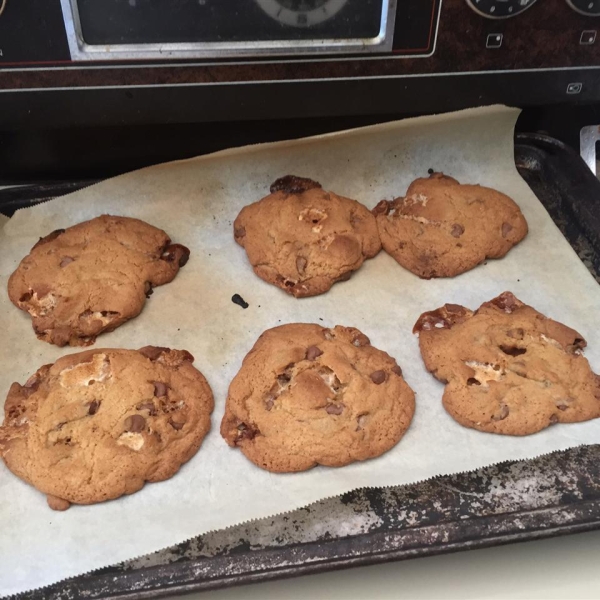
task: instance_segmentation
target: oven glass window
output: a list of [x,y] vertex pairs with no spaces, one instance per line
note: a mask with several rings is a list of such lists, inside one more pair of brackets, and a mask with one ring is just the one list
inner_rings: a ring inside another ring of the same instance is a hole
[[351,40],[376,38],[379,33],[382,13],[382,0],[77,0],[82,39],[89,45],[109,45],[163,43],[289,41],[323,39]]

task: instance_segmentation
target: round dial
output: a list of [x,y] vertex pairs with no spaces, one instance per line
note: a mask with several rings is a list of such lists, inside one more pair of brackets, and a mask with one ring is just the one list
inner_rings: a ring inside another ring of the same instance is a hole
[[297,27],[310,27],[316,25],[325,21],[332,17],[341,10],[348,0],[256,0],[257,4],[261,7],[264,12],[274,19],[285,25]]
[[600,0],[567,0],[567,3],[576,11],[587,16],[600,16]]
[[[503,19],[518,15],[536,2],[536,0],[466,0],[470,7],[475,11],[486,18],[497,19]],[[592,0],[586,0],[589,2]]]

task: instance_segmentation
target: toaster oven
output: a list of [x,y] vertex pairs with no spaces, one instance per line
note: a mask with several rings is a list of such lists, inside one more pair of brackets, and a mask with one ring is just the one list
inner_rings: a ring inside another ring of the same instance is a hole
[[[600,282],[600,219],[592,208],[600,195],[600,184],[578,155],[581,135],[589,166],[594,168],[600,118],[600,0],[28,0],[0,0],[0,187],[0,213],[10,216],[17,209],[50,199],[112,175],[159,162],[190,157],[233,146],[305,136],[407,117],[500,103],[523,108],[515,140],[515,160],[520,173]],[[291,514],[204,535],[152,556],[111,567],[33,593],[31,597],[149,597],[409,557],[587,530],[600,527],[599,446],[586,446],[519,464],[510,463],[401,488],[359,490]],[[516,496],[505,515],[492,507],[495,481],[513,484]],[[361,534],[348,539],[335,516],[351,509],[364,527]],[[395,518],[399,508],[416,503],[422,510],[409,527]],[[543,483],[548,472],[555,474],[556,495],[546,496]],[[314,538],[326,513],[331,527],[322,538]],[[464,517],[479,510],[475,524]]]

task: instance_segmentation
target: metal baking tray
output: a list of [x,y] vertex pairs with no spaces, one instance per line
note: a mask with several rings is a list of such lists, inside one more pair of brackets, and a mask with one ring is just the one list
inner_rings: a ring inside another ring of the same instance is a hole
[[[440,477],[407,486],[361,489],[291,512],[199,536],[167,549],[17,596],[20,598],[44,599],[151,598],[350,567],[575,533],[600,528],[600,445],[587,445],[529,460],[497,464],[472,472]],[[573,150],[556,140],[542,135],[518,134],[515,139],[515,159],[519,172],[543,204],[589,270],[600,283],[600,183]],[[10,216],[16,209],[50,199],[93,182],[74,182],[31,186],[0,191],[0,211]]]

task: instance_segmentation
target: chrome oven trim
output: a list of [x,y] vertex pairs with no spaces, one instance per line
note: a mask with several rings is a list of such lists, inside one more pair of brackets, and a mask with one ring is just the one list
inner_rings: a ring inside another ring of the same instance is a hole
[[77,0],[60,0],[70,53],[73,61],[90,61],[174,59],[203,59],[241,57],[252,57],[257,58],[277,56],[317,55],[321,54],[390,52],[392,48],[397,4],[397,0],[382,0],[382,12],[379,32],[376,37],[339,40],[333,39],[322,39],[287,41],[217,42],[144,44],[89,45],[83,40]]

